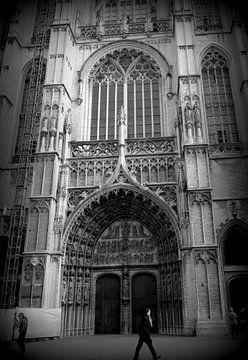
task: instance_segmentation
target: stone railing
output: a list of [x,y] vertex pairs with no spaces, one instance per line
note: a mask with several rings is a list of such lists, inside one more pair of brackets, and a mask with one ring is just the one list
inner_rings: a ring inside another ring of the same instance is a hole
[[95,141],[71,142],[70,145],[71,153],[70,157],[75,158],[95,157],[118,156],[118,141],[114,140],[110,141]]
[[209,147],[210,154],[214,156],[229,154],[248,154],[248,143],[244,142],[238,142],[234,143],[224,143],[210,144]]
[[[126,141],[126,155],[131,156],[139,154],[140,155],[146,155],[163,154],[167,153],[169,154],[177,152],[176,145],[176,137],[162,137],[164,138],[128,139]],[[107,141],[92,141],[70,142],[70,151],[71,149],[70,157],[73,158],[101,157],[118,156],[118,140],[109,140]]]
[[81,26],[79,29],[79,37],[83,39],[88,39],[97,38],[103,36],[121,36],[129,34],[149,33],[158,33],[171,32],[173,29],[173,24],[171,19],[169,20],[158,20],[150,23],[144,22],[132,22],[124,24],[123,23],[109,24],[103,24],[100,26],[96,25],[90,26]]
[[195,30],[196,34],[209,33],[213,33],[218,32],[224,29],[222,24],[206,24],[208,25],[203,24],[201,25],[199,25],[195,26]]
[[169,153],[173,153],[177,150],[176,149],[175,137],[165,137],[167,138],[147,139],[138,139],[128,140],[127,143],[127,154],[129,155],[140,154],[144,155],[145,154],[154,154]]

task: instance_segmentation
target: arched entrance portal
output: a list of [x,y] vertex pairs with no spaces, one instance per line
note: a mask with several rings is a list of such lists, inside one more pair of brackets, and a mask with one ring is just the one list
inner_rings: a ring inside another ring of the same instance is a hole
[[155,276],[148,274],[139,274],[134,277],[132,283],[132,332],[137,334],[138,330],[138,325],[143,311],[146,306],[151,309],[152,316],[153,320],[153,331],[156,332],[158,331],[158,326],[157,322],[158,318],[157,297],[157,284]]
[[246,308],[247,308],[248,300],[248,296],[247,291],[244,291],[244,289],[248,289],[248,277],[243,276],[241,277],[237,277],[231,280],[229,284],[229,290],[230,306],[234,308],[236,312],[240,313],[241,309]]
[[95,318],[95,334],[116,334],[120,333],[120,281],[118,277],[113,275],[104,275],[97,279],[96,284],[96,295]]
[[[132,333],[133,329],[132,320],[132,312],[136,312],[141,302],[146,298],[157,317],[157,328],[160,333],[172,333],[179,334],[182,327],[181,283],[181,262],[178,256],[178,233],[172,213],[158,198],[148,191],[141,191],[128,184],[118,184],[93,195],[78,208],[71,217],[65,233],[66,245],[62,275],[62,335],[73,335],[118,332],[125,334]],[[106,329],[104,324],[112,306],[116,307],[116,314],[120,311],[119,325],[117,321],[118,314],[114,316],[113,323]],[[147,286],[147,291],[142,294],[138,287],[139,278]],[[101,299],[105,301],[107,305],[106,313],[100,314],[103,310]],[[153,303],[149,298],[150,291],[158,297]],[[142,274],[151,274],[150,276],[138,277]],[[113,286],[113,294],[107,291]],[[118,297],[119,295],[120,310],[118,308]],[[131,291],[134,284],[134,292]],[[140,296],[141,300],[135,299]]]

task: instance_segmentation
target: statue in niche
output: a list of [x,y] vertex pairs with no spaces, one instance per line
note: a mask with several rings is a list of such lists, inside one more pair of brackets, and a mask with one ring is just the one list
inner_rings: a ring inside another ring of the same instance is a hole
[[102,35],[104,35],[104,22],[102,18],[102,16],[100,16],[99,20],[97,22],[97,39],[100,40],[102,39]]
[[48,119],[45,115],[42,120],[42,124],[41,131],[44,133],[48,132]]
[[184,108],[185,116],[185,120],[186,126],[192,126],[193,121],[192,118],[192,108],[190,104],[189,97],[187,97],[185,104],[185,110]]
[[72,265],[76,265],[76,257],[77,256],[73,255],[71,257],[71,263]]
[[125,275],[123,279],[123,298],[129,298],[129,280],[127,275]]
[[138,228],[138,233],[140,237],[142,237],[146,234],[144,234],[144,230],[143,225],[139,223]]
[[151,20],[151,15],[147,15],[146,17],[145,30],[146,34],[147,32],[147,36],[150,36],[152,31],[153,31],[153,24]]
[[119,134],[119,145],[125,145],[126,131],[126,115],[124,111],[124,107],[122,104],[118,115]]
[[44,275],[44,271],[43,266],[38,264],[36,267],[35,272],[35,277],[36,283],[42,283]]
[[132,225],[132,231],[133,237],[138,237],[137,228],[137,226],[136,225]]
[[90,291],[89,279],[87,278],[85,279],[84,290],[84,304],[87,305],[89,303]]
[[128,27],[129,17],[125,15],[124,15],[122,19],[122,27],[123,35],[122,35],[124,39],[127,35],[128,31]]
[[63,278],[62,287],[62,292],[61,299],[63,304],[65,304],[67,300],[66,297],[67,289],[67,285],[66,280],[67,279]]
[[56,132],[56,121],[57,121],[55,117],[52,117],[50,120],[50,131],[52,132]]
[[68,297],[67,301],[68,299],[68,304],[72,304],[73,302],[73,290],[74,292],[73,286],[73,282],[71,278],[70,278],[68,286]]
[[196,135],[197,139],[201,139],[202,135],[202,127],[201,112],[200,107],[199,98],[196,94],[193,98],[194,102],[193,107],[193,120],[195,128]]
[[193,114],[194,124],[197,126],[201,126],[201,113],[199,104],[199,100],[198,96],[194,96],[193,99],[194,99],[193,110]]
[[187,131],[187,133],[188,141],[192,142],[193,138],[192,128],[193,124],[193,120],[192,109],[190,101],[190,97],[189,96],[185,96],[184,100],[185,100],[184,108],[185,120],[185,124]]
[[123,231],[122,234],[123,237],[126,238],[129,236],[130,229],[130,225],[126,220],[122,226]]
[[79,280],[77,281],[76,290],[76,303],[79,304],[81,303],[82,291],[81,285],[81,281]]
[[33,269],[31,265],[27,265],[25,268],[24,275],[24,279],[25,283],[31,283],[32,276],[33,272]]

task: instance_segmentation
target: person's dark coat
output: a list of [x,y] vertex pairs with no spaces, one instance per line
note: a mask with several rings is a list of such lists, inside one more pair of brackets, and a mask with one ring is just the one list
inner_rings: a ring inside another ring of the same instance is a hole
[[140,336],[143,337],[145,337],[150,336],[151,332],[151,326],[149,318],[146,314],[145,316],[143,316],[139,325],[138,331]]

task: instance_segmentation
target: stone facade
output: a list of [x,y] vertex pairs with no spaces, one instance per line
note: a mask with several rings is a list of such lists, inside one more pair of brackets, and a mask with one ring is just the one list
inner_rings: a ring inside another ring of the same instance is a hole
[[[28,337],[55,336],[118,332],[125,334],[136,332],[136,318],[142,301],[148,301],[153,310],[156,332],[181,335],[224,333],[228,332],[227,311],[231,305],[239,312],[248,302],[241,289],[248,281],[248,262],[242,254],[248,247],[247,130],[247,49],[246,24],[241,7],[214,1],[90,1],[56,1],[38,2],[36,7],[27,2],[18,4],[5,36],[1,56],[0,112],[1,116],[1,239],[5,262],[1,274],[1,312],[15,312],[21,310],[31,318]],[[41,325],[40,334],[34,325],[38,320]],[[103,303],[107,310],[102,315]]]

